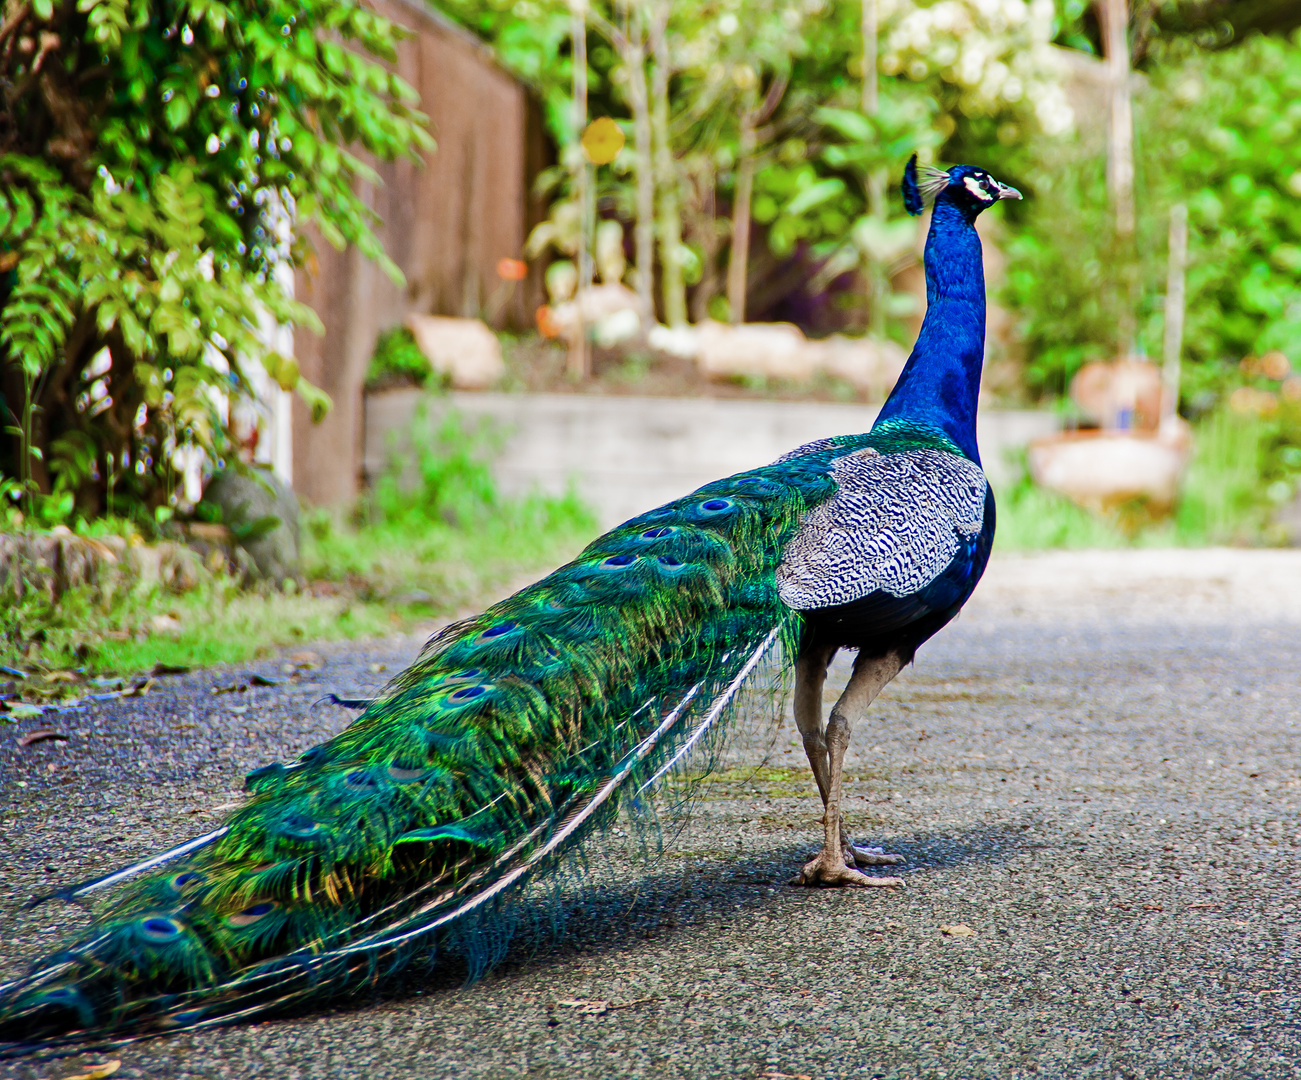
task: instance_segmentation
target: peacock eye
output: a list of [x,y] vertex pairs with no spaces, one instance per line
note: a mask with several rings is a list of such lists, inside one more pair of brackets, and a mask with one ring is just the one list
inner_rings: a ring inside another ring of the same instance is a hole
[[162,917],[152,917],[142,921],[139,926],[141,936],[148,941],[159,943],[171,941],[180,937],[183,932],[182,926],[174,920]]

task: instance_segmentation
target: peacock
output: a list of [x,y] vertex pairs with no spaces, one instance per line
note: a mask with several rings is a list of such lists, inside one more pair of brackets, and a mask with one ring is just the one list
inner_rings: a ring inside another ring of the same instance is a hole
[[[958,614],[984,571],[994,535],[995,504],[981,467],[974,429],[984,346],[985,295],[977,216],[994,202],[1021,195],[977,167],[918,168],[915,156],[904,171],[903,196],[911,214],[934,203],[925,252],[928,307],[916,346],[870,433],[822,439],[634,518],[591,543],[570,563],[472,618],[450,625],[342,732],[288,764],[269,764],[247,776],[248,798],[216,832],[73,891],[79,895],[132,877],[86,931],[0,990],[0,1041],[9,1053],[91,1040],[120,1042],[181,1028],[204,1028],[348,991],[387,976],[412,958],[475,953],[480,967],[499,959],[523,885],[552,871],[575,845],[645,793],[737,710],[738,695],[765,662],[794,670],[793,711],[824,809],[822,847],[795,879],[808,886],[893,886],[901,880],[862,872],[903,859],[850,842],[841,814],[842,768],[852,726],[922,644]],[[841,648],[857,651],[848,685],[823,722],[822,695],[830,661]]]

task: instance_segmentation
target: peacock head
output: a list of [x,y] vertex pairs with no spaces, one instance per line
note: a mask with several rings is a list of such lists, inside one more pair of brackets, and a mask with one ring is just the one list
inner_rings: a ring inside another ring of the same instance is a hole
[[930,166],[918,167],[915,153],[905,168],[902,189],[906,208],[910,214],[919,215],[926,205],[945,195],[972,221],[983,210],[1003,199],[1022,199],[1021,193],[1017,189],[1001,183],[984,170],[974,166],[962,165],[955,166],[946,171]]

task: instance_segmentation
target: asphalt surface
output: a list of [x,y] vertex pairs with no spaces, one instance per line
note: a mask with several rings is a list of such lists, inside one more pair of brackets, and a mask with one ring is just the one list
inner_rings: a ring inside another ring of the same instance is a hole
[[[461,970],[408,975],[379,993],[316,1012],[53,1061],[0,1063],[0,1075],[67,1078],[109,1058],[122,1062],[116,1077],[623,1077],[1272,1077],[1301,1076],[1301,663],[1301,552],[1136,552],[997,559],[967,611],[883,695],[850,747],[848,817],[854,837],[906,855],[901,890],[806,890],[785,884],[816,844],[818,805],[792,725],[741,724],[721,772],[703,791],[687,824],[665,830],[663,855],[646,863],[618,830],[593,850],[561,937],[527,929],[495,972],[467,987]],[[295,755],[347,723],[347,710],[317,703],[325,692],[373,689],[413,657],[418,642],[410,639],[317,650],[325,663],[279,686],[212,693],[243,679],[245,668],[164,679],[149,694],[59,719],[70,740],[17,747],[32,721],[0,732],[0,973],[12,974],[80,917],[70,906],[17,911],[29,894],[125,863],[212,827],[251,767]],[[282,657],[251,670],[283,676]]]

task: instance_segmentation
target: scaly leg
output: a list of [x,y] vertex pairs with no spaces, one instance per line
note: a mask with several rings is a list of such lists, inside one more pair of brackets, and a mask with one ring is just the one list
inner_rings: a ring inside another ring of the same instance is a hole
[[[884,855],[874,850],[852,848],[843,829],[841,813],[843,763],[850,736],[851,719],[861,719],[876,696],[898,673],[904,664],[898,654],[890,653],[880,658],[858,658],[848,685],[832,710],[822,737],[826,755],[826,779],[819,778],[819,788],[824,800],[824,844],[820,853],[803,868],[795,884],[886,886],[902,884],[901,878],[869,877],[848,866],[847,861],[859,862],[860,854],[864,861],[860,865],[884,865],[902,861],[901,857]],[[797,664],[796,687],[797,723],[803,736],[810,719],[806,716],[801,723],[800,702],[801,665]],[[816,778],[818,771],[807,735],[805,743]],[[820,671],[824,680],[826,667],[824,662]],[[815,666],[807,674],[817,674]]]
[[829,665],[838,649],[825,647],[802,654],[796,661],[793,701],[794,718],[825,808],[830,788],[830,776],[823,720],[822,698]]

